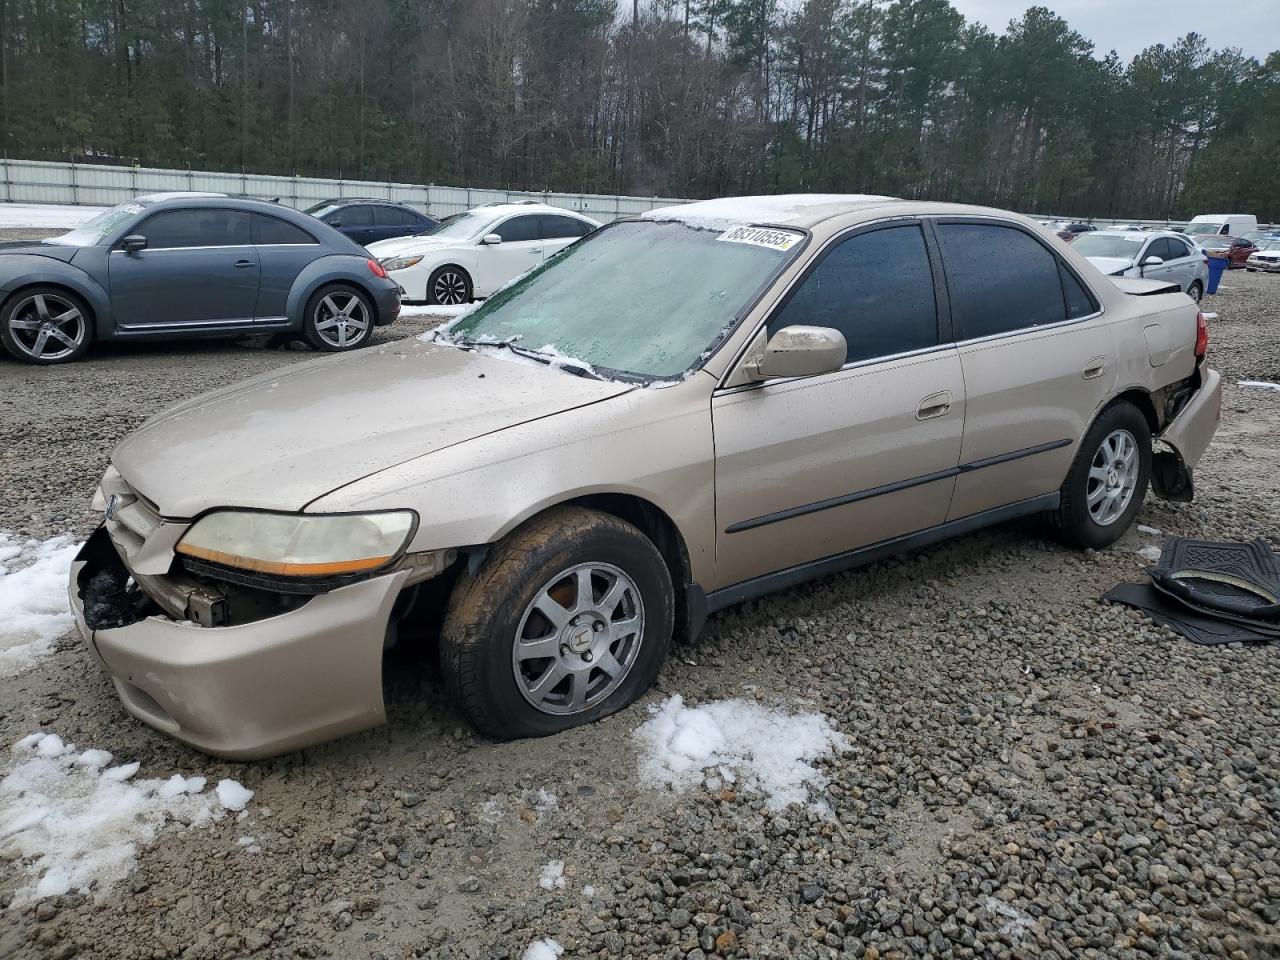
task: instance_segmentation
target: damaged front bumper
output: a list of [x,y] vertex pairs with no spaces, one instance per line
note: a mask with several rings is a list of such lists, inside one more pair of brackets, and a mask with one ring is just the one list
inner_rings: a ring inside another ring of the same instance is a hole
[[[154,570],[167,537],[161,529],[136,544],[128,541],[131,532],[115,520],[95,531],[72,565],[68,592],[76,626],[95,659],[110,674],[125,709],[140,720],[207,753],[231,759],[254,759],[287,752],[381,724],[385,719],[382,689],[382,657],[394,603],[413,571],[402,569],[310,596],[286,611],[223,626],[203,626],[179,613],[179,604],[200,606],[197,589],[181,587]],[[130,600],[112,596],[120,593],[131,576]],[[86,619],[86,592],[91,605]]]
[[1221,379],[1218,372],[1205,366],[1198,371],[1200,385],[1155,438],[1166,449],[1156,449],[1153,454],[1151,483],[1155,493],[1163,499],[1182,502],[1190,501],[1193,497],[1192,471],[1211,441],[1220,422],[1221,400]]

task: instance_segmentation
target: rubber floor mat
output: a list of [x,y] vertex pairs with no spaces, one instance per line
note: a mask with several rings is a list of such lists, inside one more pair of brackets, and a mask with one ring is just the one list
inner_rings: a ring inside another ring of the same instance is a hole
[[1273,635],[1255,629],[1234,620],[1227,620],[1198,613],[1159,591],[1149,584],[1121,583],[1103,596],[1103,600],[1119,603],[1141,610],[1154,621],[1171,629],[1197,644],[1212,645],[1232,642],[1263,641],[1275,639]]
[[1263,623],[1280,629],[1280,562],[1266,542],[1258,540],[1247,543],[1218,542],[1173,538],[1164,545],[1159,563],[1148,572],[1153,584],[1164,593],[1203,612],[1219,612],[1224,615]]

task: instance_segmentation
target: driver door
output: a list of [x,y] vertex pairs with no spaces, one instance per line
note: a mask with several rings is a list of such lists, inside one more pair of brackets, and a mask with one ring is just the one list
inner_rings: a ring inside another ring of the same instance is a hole
[[712,401],[716,466],[717,536],[717,586],[726,586],[944,523],[958,474],[966,395],[959,357],[940,315],[932,260],[919,223],[897,224],[863,230],[830,246],[770,318],[767,332],[798,324],[835,327],[847,338],[848,358],[844,369],[825,375],[721,389]]
[[147,247],[139,251],[112,250],[109,261],[110,296],[117,327],[123,330],[189,329],[195,326],[211,329],[230,328],[253,324],[261,272],[259,255],[251,240],[250,214],[243,210],[200,207],[157,212],[143,221],[132,233],[147,237]]
[[544,245],[540,238],[538,216],[529,214],[522,214],[509,217],[488,231],[502,237],[502,244],[480,244],[474,280],[475,294],[480,297],[488,296],[518,276],[539,265],[543,260]]

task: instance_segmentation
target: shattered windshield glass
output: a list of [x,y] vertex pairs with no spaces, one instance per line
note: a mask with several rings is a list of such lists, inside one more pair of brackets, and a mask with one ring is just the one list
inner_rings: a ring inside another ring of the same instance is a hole
[[646,379],[674,379],[700,364],[755,298],[803,244],[803,232],[750,226],[710,231],[671,221],[628,221],[610,225],[571,246],[543,266],[498,293],[452,327],[447,337],[456,342],[518,343],[527,350],[576,359],[593,367]]

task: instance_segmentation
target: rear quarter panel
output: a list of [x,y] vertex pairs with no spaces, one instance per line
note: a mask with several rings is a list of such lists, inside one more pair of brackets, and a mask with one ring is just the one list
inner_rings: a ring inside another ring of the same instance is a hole
[[379,279],[371,273],[368,264],[368,257],[343,254],[331,254],[318,257],[309,263],[298,273],[291,286],[286,303],[286,315],[295,322],[301,322],[307,301],[313,292],[321,286],[331,283],[350,283],[369,291],[377,302],[388,293],[396,294],[394,281]]

